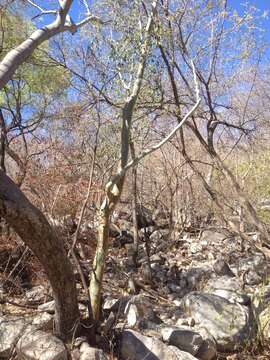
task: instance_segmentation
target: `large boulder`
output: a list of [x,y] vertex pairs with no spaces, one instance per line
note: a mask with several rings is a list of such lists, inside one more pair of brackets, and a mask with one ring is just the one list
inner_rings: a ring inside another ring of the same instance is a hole
[[39,329],[45,329],[49,328],[52,324],[52,317],[48,314],[38,314],[30,317],[14,316],[6,316],[0,317],[0,358],[9,358],[15,346],[22,335],[30,333]]
[[40,330],[30,331],[26,333],[21,337],[16,346],[16,350],[18,359],[27,360],[67,360],[67,351],[62,341],[56,337],[50,334]]
[[122,335],[121,349],[121,353],[123,360],[140,360],[144,359],[151,360],[196,360],[196,358],[190,354],[186,352],[180,350],[174,346],[168,346],[156,338],[142,335],[140,333],[130,330],[125,330]]
[[220,296],[224,298],[233,303],[237,303],[241,304],[246,305],[250,304],[251,300],[249,296],[243,290],[241,286],[240,280],[236,277],[222,276],[223,277],[209,279],[204,289],[205,292]]
[[223,351],[232,351],[252,340],[252,339],[256,332],[256,324],[249,307],[243,306],[237,303],[232,303],[226,299],[216,295],[197,292],[191,292],[182,299],[181,306],[186,313],[194,318],[196,324],[207,329],[216,341],[218,350]]

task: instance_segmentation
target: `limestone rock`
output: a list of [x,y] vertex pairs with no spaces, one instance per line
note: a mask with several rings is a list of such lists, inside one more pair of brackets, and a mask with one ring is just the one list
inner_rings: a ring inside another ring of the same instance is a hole
[[103,350],[91,347],[88,343],[84,342],[80,345],[80,355],[79,360],[107,360],[107,358],[103,351]]
[[232,277],[236,276],[234,274],[227,263],[222,259],[217,259],[213,265],[213,268],[216,274],[220,276],[227,276]]
[[211,245],[216,244],[217,244],[224,241],[224,239],[228,238],[228,235],[221,231],[221,232],[218,231],[214,229],[207,229],[202,232],[201,241],[207,241],[207,243]]
[[43,301],[44,302],[47,296],[47,291],[44,286],[40,285],[36,286],[35,286],[31,289],[27,291],[26,291],[25,295],[27,299],[30,303],[34,303]]
[[187,326],[173,326],[171,327],[165,327],[161,329],[161,333],[164,341],[170,344],[175,346],[181,350],[185,351],[193,355],[202,360],[211,360],[215,358],[217,353],[215,340],[213,338],[204,328],[191,328]]
[[186,352],[180,350],[174,346],[168,346],[159,340],[155,338],[142,335],[140,333],[130,330],[125,330],[122,335],[121,353],[123,360],[140,360],[144,359],[151,360],[196,360],[196,358],[190,354]]
[[213,337],[206,328],[202,327],[195,327],[194,330],[200,334],[203,339],[203,342],[198,351],[196,355],[197,358],[201,360],[209,360],[216,359],[217,355],[217,347],[215,339]]
[[21,337],[16,346],[16,351],[19,359],[28,360],[67,360],[67,351],[62,341],[56,337],[48,333],[44,332],[40,330],[30,331],[26,333]]
[[[38,310],[40,311],[44,311],[50,314],[54,314],[55,312],[55,304],[54,300],[47,302],[42,304],[38,306]],[[87,307],[84,305],[80,303],[79,304],[79,310],[83,312],[85,312],[87,311]]]
[[157,319],[157,317],[153,310],[153,309],[152,305],[142,296],[140,295],[136,295],[131,298],[127,304],[124,312],[126,317],[127,321],[129,327],[135,327],[135,326],[139,327],[149,321],[154,323]]
[[9,358],[14,347],[21,336],[29,332],[37,331],[35,330],[40,329],[48,329],[52,324],[53,318],[48,314],[35,314],[31,317],[15,316],[6,316],[0,317],[0,358]]
[[234,350],[252,340],[253,337],[256,331],[256,325],[252,315],[250,309],[237,303],[231,303],[226,299],[216,295],[197,292],[191,292],[182,299],[182,307],[186,313],[194,318],[196,323],[203,327],[205,327],[214,338],[217,344],[217,349],[221,351],[229,351]]
[[131,296],[124,296],[118,299],[108,297],[104,302],[103,309],[104,311],[118,313],[119,315],[123,314],[127,304],[131,298]]
[[247,284],[251,285],[256,284],[258,283],[258,279],[260,276],[261,280],[262,280],[266,278],[270,273],[270,269],[269,262],[260,254],[256,254],[246,258],[240,259],[238,263],[237,264],[237,269],[236,269],[240,277],[241,273],[245,273],[244,280]]
[[212,294],[217,295],[224,298],[233,303],[237,303],[241,304],[246,305],[250,304],[251,300],[249,296],[242,290],[239,278],[233,277],[223,276],[218,278],[213,278],[209,280],[203,290]]
[[250,270],[246,272],[244,276],[244,280],[245,284],[252,286],[257,285],[261,283],[262,283],[264,275],[263,277],[262,273],[261,275],[255,271],[254,270]]
[[185,326],[181,326],[183,327],[165,327],[161,329],[161,332],[163,340],[164,341],[170,345],[171,345],[175,346],[181,350],[185,351],[195,356],[203,342],[203,340],[199,333],[198,333],[191,329]]

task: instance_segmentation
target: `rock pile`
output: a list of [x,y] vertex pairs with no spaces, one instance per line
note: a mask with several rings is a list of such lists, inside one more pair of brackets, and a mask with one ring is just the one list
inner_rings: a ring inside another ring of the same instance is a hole
[[[0,358],[7,359],[15,353],[18,359],[41,359],[52,360],[67,359],[70,353],[73,359],[79,360],[94,359],[106,360],[110,357],[101,349],[104,339],[109,339],[116,347],[109,350],[122,360],[172,360],[176,359],[183,360],[195,359],[210,360],[217,358],[218,352],[226,353],[240,350],[247,347],[262,335],[270,340],[270,285],[268,285],[269,264],[261,254],[253,250],[248,244],[244,244],[225,229],[206,229],[198,233],[172,233],[168,227],[168,221],[157,216],[154,221],[148,214],[140,219],[140,224],[144,226],[140,231],[141,240],[138,253],[139,271],[130,266],[128,247],[133,243],[131,219],[119,219],[111,228],[112,244],[107,263],[107,270],[104,281],[104,292],[102,322],[99,328],[99,349],[91,347],[85,339],[75,339],[71,349],[66,347],[61,341],[52,335],[54,307],[50,292],[45,287],[40,285],[25,292],[24,303],[38,305],[37,311],[33,311],[31,316],[12,316],[2,312],[0,319]],[[150,264],[151,278],[148,282],[143,275],[145,264]],[[86,305],[80,304],[80,310],[83,315],[87,313]],[[82,292],[79,300],[87,301]],[[150,248],[150,254],[147,253],[146,240]],[[130,285],[133,280],[134,288]]]

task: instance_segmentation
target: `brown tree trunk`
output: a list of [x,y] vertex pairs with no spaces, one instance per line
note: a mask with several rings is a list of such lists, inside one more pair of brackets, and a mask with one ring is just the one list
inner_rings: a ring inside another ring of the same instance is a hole
[[56,333],[62,337],[67,338],[72,336],[79,319],[79,314],[75,280],[71,265],[68,259],[62,243],[60,242],[52,228],[41,211],[32,204],[15,184],[1,169],[0,172],[0,214],[16,232],[37,257],[41,263],[47,275],[53,290],[55,302],[55,325]]

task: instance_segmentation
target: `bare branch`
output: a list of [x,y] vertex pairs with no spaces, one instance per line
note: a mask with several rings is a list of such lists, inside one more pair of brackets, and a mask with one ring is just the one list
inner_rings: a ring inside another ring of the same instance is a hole
[[26,0],[29,4],[36,8],[42,13],[46,12],[45,11],[45,10],[38,5],[32,1],[30,0]]
[[83,0],[83,3],[86,9],[87,13],[88,16],[91,12],[90,11],[90,10],[87,0]]
[[93,15],[91,15],[87,17],[79,22],[75,24],[70,25],[66,25],[68,31],[68,28],[74,27],[75,31],[87,23],[91,22],[96,23],[103,25],[107,24],[109,22],[103,21],[100,18]]
[[193,71],[193,75],[195,88],[195,92],[197,100],[195,104],[193,106],[187,113],[184,117],[172,131],[162,140],[158,143],[152,147],[143,151],[141,154],[129,162],[127,163],[125,167],[119,170],[119,171],[111,181],[107,184],[107,188],[111,188],[116,182],[119,178],[123,177],[128,170],[132,167],[138,164],[143,158],[162,147],[165,143],[169,141],[175,134],[183,125],[187,120],[188,118],[192,116],[199,106],[201,102],[201,100],[199,92],[199,86],[196,74],[196,71],[193,60],[191,60],[191,67]]
[[197,99],[196,103],[194,105],[187,113],[184,117],[174,129],[162,140],[159,143],[152,147],[144,151],[136,158],[128,163],[125,168],[125,172],[131,167],[138,163],[141,160],[146,156],[153,152],[157,150],[161,147],[174,136],[176,132],[180,129],[187,120],[196,110],[199,106],[201,102],[201,99],[199,93],[199,87],[197,79],[195,67],[192,59],[191,61],[191,67],[192,67],[195,86],[196,99]]
[[[60,7],[58,11],[54,10],[57,15],[55,20],[48,25],[34,31],[28,38],[15,48],[6,54],[0,63],[0,89],[2,89],[12,77],[15,72],[18,68],[33,52],[39,45],[56,35],[62,32],[67,31],[74,33],[83,25],[91,21],[103,24],[101,20],[95,16],[91,15],[76,24],[74,24],[68,14],[73,0],[59,0]],[[39,5],[35,4],[32,0],[28,0],[28,3],[35,7],[43,14],[48,13],[42,9]]]
[[40,6],[34,2],[30,0],[26,0],[30,5],[34,7],[40,11],[40,13],[34,16],[32,19],[33,20],[39,17],[50,14],[55,15],[57,14],[57,11],[55,10],[46,10],[44,9]]

